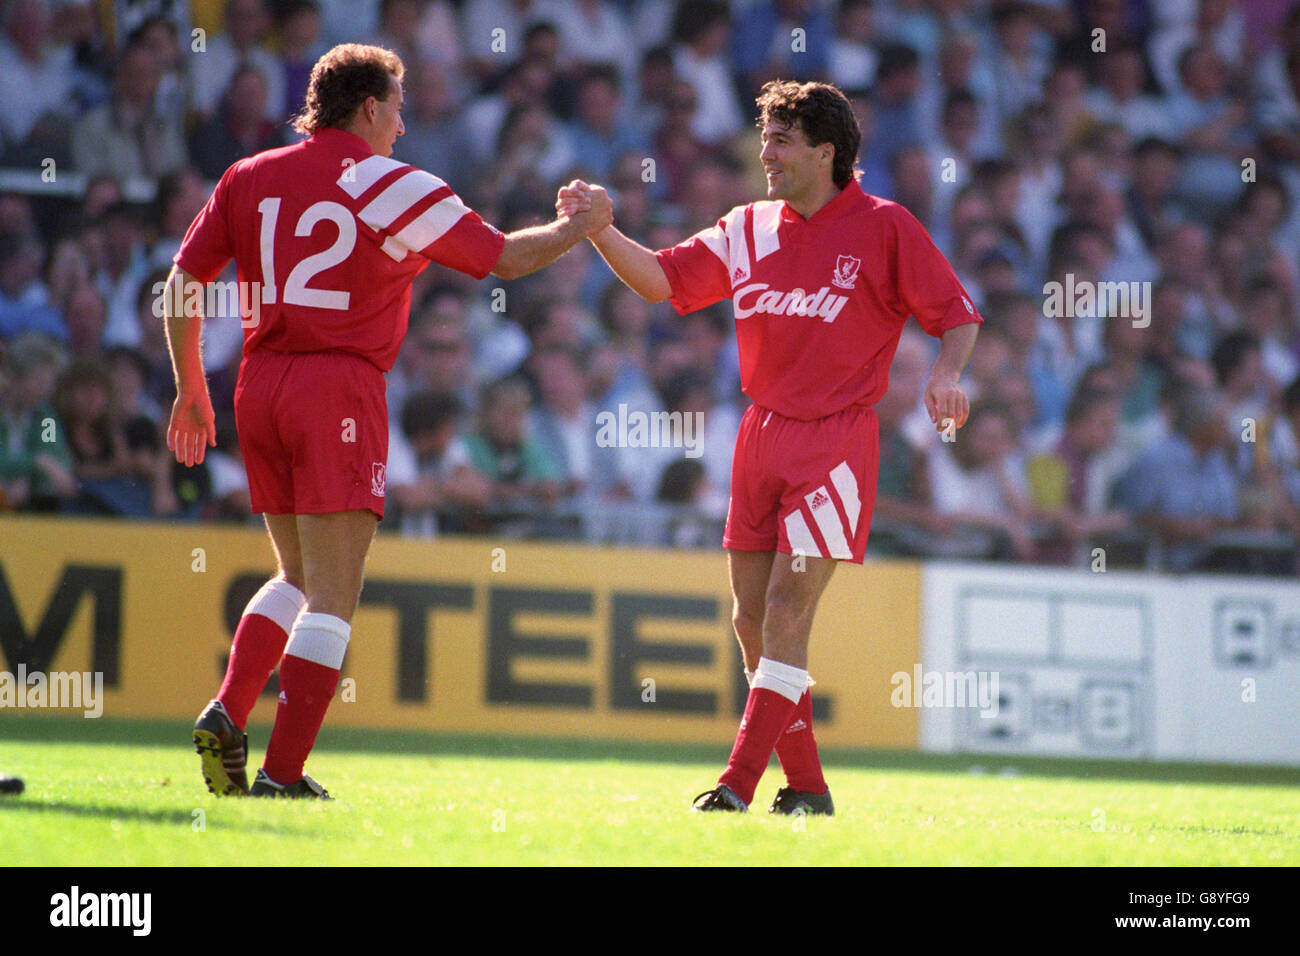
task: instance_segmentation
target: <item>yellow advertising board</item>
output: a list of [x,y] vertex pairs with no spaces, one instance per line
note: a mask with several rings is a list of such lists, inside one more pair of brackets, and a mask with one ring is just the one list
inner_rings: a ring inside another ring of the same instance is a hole
[[[722,743],[733,740],[746,686],[730,623],[731,605],[724,551],[659,551],[469,538],[422,541],[379,535],[372,549],[340,688],[326,721],[331,725],[491,734]],[[233,628],[246,602],[274,569],[268,538],[256,529],[205,525],[166,525],[10,516],[0,520],[0,671],[102,672],[105,716],[192,720],[220,685]],[[916,710],[890,706],[890,676],[919,662],[920,565],[898,561],[838,568],[814,624],[811,657],[818,740],[825,746],[911,748],[917,745]],[[252,715],[254,724],[274,719],[275,678]]]

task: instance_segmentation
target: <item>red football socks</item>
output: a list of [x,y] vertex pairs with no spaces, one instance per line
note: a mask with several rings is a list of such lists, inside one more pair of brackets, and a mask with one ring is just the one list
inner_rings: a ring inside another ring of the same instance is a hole
[[757,785],[766,768],[778,738],[790,723],[795,702],[775,691],[762,687],[755,687],[750,690],[740,728],[727,767],[718,782],[729,787],[747,804],[752,802]]
[[789,724],[778,738],[775,747],[776,752],[790,787],[797,791],[816,794],[824,793],[828,789],[823,775],[812,725],[811,689],[805,690],[794,710]]
[[264,762],[265,772],[277,783],[284,785],[295,783],[302,778],[306,759],[312,748],[339,680],[340,671],[312,661],[286,654],[281,665],[281,692],[276,719]]
[[318,613],[303,613],[295,624],[280,667],[281,691],[275,724],[269,741],[263,768],[275,783],[283,785],[293,784],[302,778],[306,759],[312,748],[339,680],[341,667],[350,635],[350,624],[334,616]]
[[306,601],[300,590],[283,580],[275,579],[263,586],[247,605],[235,632],[225,677],[217,697],[238,727],[244,728],[255,702],[282,656],[293,624]]

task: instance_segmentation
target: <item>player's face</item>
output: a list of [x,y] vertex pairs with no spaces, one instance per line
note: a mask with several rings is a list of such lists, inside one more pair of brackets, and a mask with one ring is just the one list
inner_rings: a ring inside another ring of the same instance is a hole
[[390,88],[388,96],[383,100],[376,100],[376,110],[370,143],[376,154],[386,157],[391,157],[396,138],[404,133],[404,126],[400,113],[404,102],[402,88],[395,77],[390,76]]
[[809,144],[805,134],[799,127],[787,127],[771,119],[763,127],[760,157],[767,180],[767,194],[769,198],[795,201],[816,191],[823,180],[830,182],[830,159],[834,149],[828,143],[815,147]]

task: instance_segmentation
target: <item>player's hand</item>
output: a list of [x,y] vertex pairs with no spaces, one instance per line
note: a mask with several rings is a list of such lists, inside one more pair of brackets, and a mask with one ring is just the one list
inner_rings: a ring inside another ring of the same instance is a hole
[[200,392],[181,392],[174,402],[167,433],[167,445],[175,454],[177,462],[190,466],[203,463],[206,446],[216,446],[214,414],[209,395],[205,389]]
[[969,417],[970,405],[967,396],[954,378],[932,376],[926,386],[924,392],[924,401],[931,420],[939,432],[945,431],[951,422],[953,428],[961,428]]
[[597,185],[587,186],[587,192],[590,208],[573,214],[570,218],[583,232],[584,237],[590,237],[611,225],[613,220],[612,200],[604,188]]
[[572,216],[579,212],[591,209],[590,187],[584,181],[574,180],[567,186],[562,187],[558,190],[556,204],[557,216],[561,217]]

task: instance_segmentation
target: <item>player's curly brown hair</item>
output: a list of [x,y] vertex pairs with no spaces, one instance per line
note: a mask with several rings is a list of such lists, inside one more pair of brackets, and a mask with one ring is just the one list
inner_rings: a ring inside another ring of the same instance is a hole
[[810,145],[815,146],[830,142],[835,150],[832,168],[832,181],[841,189],[861,173],[856,164],[861,138],[860,127],[847,99],[839,89],[826,83],[773,80],[764,85],[756,101],[759,111],[756,124],[761,128],[771,119],[788,128],[798,127],[802,129]]
[[390,92],[390,75],[401,82],[404,76],[404,65],[396,53],[382,47],[359,44],[342,44],[331,49],[316,62],[311,73],[304,108],[292,121],[293,128],[304,135],[310,135],[323,128],[343,126],[370,95],[384,101]]

